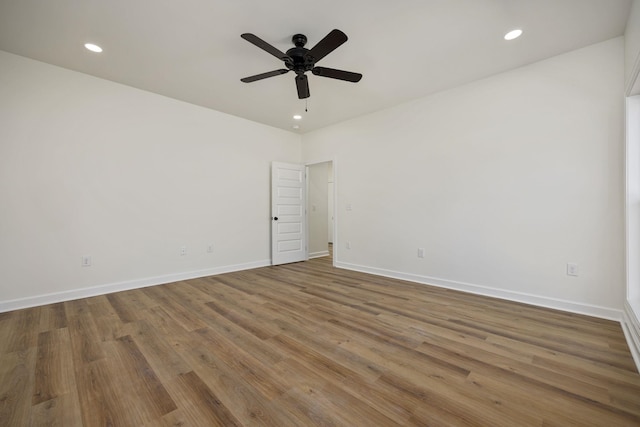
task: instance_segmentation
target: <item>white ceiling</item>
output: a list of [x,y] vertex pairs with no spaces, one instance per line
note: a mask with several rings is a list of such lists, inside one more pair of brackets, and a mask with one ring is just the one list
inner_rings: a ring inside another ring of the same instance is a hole
[[[296,113],[304,114],[298,132],[306,132],[575,49],[622,35],[632,0],[381,0],[43,0],[0,0],[0,49],[291,131]],[[306,113],[304,100],[298,100],[293,73],[245,84],[239,78],[283,68],[279,60],[239,37],[242,32],[253,33],[284,52],[291,47],[291,36],[297,33],[306,34],[309,49],[334,28],[344,31],[350,40],[322,60],[318,65],[363,73],[363,79],[355,84],[308,74],[311,94]],[[514,28],[523,28],[524,36],[512,42],[503,41],[503,34]],[[102,54],[91,53],[82,47],[85,42],[93,42],[105,48]]]

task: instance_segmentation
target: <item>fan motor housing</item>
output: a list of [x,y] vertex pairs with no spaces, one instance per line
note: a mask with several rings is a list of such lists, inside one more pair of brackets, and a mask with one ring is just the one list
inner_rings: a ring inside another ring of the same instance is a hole
[[307,41],[307,37],[302,34],[297,34],[292,37],[292,42],[296,46],[286,51],[286,53],[293,61],[284,61],[287,68],[293,71],[297,74],[302,74],[310,70],[314,67],[315,63],[314,59],[306,53],[308,53],[309,49],[303,48]]

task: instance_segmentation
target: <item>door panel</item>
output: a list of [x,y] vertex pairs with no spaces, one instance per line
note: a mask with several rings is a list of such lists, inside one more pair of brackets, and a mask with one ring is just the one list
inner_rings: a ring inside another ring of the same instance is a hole
[[306,233],[305,223],[306,219],[305,208],[305,169],[303,165],[273,162],[272,169],[272,265],[275,265],[306,260]]

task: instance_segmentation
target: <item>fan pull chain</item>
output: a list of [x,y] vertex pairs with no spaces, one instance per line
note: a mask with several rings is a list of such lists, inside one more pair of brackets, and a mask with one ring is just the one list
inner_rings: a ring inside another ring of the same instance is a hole
[[308,112],[308,98],[305,98],[305,112]]

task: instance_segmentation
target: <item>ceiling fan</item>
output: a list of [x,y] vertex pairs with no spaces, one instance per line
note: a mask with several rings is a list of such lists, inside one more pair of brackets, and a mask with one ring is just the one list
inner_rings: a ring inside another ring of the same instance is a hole
[[296,34],[291,38],[295,46],[284,53],[253,34],[244,32],[241,37],[284,62],[285,68],[259,74],[241,79],[242,82],[248,83],[294,71],[296,75],[295,80],[299,99],[304,99],[310,96],[308,81],[305,72],[311,71],[314,75],[351,82],[359,82],[363,74],[323,67],[317,67],[315,64],[349,39],[342,31],[334,29],[311,49],[304,48],[308,38],[302,34]]

